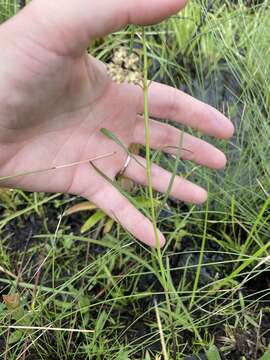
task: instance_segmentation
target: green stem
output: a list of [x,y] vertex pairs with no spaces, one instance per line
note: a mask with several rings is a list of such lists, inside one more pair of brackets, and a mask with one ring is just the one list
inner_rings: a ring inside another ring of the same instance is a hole
[[158,231],[156,221],[155,205],[154,200],[152,184],[151,168],[150,145],[150,135],[149,116],[148,93],[148,58],[146,45],[145,32],[144,28],[142,28],[143,36],[143,53],[144,59],[143,82],[144,106],[144,113],[145,135],[146,159],[146,168],[147,176],[148,190],[148,194],[150,199],[151,207],[151,215],[156,243],[156,246],[158,250],[158,253],[161,253],[160,248],[160,240],[158,235]]
[[[169,319],[172,329],[173,327],[173,320],[171,312],[170,299],[168,292],[167,280],[166,273],[162,260],[162,256],[160,244],[160,240],[158,234],[155,207],[152,184],[151,167],[150,144],[150,124],[149,126],[150,119],[149,115],[148,94],[148,59],[146,41],[145,33],[145,29],[142,27],[143,51],[144,62],[143,79],[144,108],[145,139],[146,157],[146,167],[148,187],[148,194],[150,199],[151,209],[151,215],[156,243],[157,253],[161,275],[160,281],[164,289],[165,297],[169,315]],[[166,349],[163,349],[163,354],[165,359],[167,358],[167,354]]]
[[[203,263],[203,259],[206,243],[207,236],[208,218],[209,203],[207,199],[205,217],[204,224],[204,228],[202,241],[199,259],[198,265],[195,278],[192,294],[191,300],[190,302],[189,309],[190,311],[193,305],[194,305],[195,299],[197,292]],[[208,185],[208,191],[209,189],[209,183]]]
[[[173,316],[171,308],[169,291],[170,286],[170,268],[165,269],[162,259],[162,255],[158,233],[156,217],[155,206],[152,184],[151,167],[150,144],[150,124],[148,98],[148,60],[145,30],[146,29],[142,28],[143,56],[144,63],[143,76],[143,85],[144,107],[145,140],[146,162],[146,167],[148,187],[148,193],[150,201],[151,207],[151,215],[156,243],[157,251],[157,257],[160,269],[160,273],[159,280],[164,290],[166,305],[167,305],[171,334],[174,338],[174,327]],[[201,343],[202,341],[198,332],[194,331],[195,335]],[[167,355],[165,348],[163,349],[164,355],[163,353],[165,359]],[[180,156],[180,150],[178,153],[178,159]],[[182,143],[182,136],[180,140]],[[190,322],[192,326],[192,319]],[[175,341],[173,338],[173,344]]]

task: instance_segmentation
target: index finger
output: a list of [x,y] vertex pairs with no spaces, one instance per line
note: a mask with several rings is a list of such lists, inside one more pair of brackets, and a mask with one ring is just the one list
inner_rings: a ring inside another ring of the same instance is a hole
[[33,0],[26,8],[15,17],[17,33],[30,33],[39,44],[49,45],[49,50],[56,50],[64,55],[77,55],[82,53],[89,46],[89,42],[95,38],[102,37],[112,32],[119,30],[129,24],[148,25],[156,23],[176,13],[186,5],[187,0],[103,0],[96,1],[92,0],[78,0],[74,1],[60,0]]

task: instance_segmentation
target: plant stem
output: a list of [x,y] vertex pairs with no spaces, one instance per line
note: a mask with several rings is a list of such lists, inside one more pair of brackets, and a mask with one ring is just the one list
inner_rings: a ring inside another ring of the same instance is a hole
[[148,93],[148,59],[146,43],[145,34],[145,30],[146,29],[142,28],[143,48],[144,65],[143,74],[143,83],[144,105],[144,113],[145,135],[146,162],[147,181],[148,185],[148,194],[150,199],[151,205],[151,215],[156,243],[158,253],[160,253],[160,240],[158,235],[158,231],[156,221],[156,216],[155,209],[153,192],[152,185],[151,166],[150,149],[150,135],[149,116]]
[[[142,29],[143,51],[144,62],[143,79],[144,106],[144,113],[145,135],[146,161],[146,167],[148,187],[148,194],[150,199],[151,207],[151,215],[156,243],[157,252],[157,256],[159,264],[161,276],[159,280],[163,287],[169,316],[169,320],[172,330],[173,328],[173,320],[171,312],[170,300],[168,292],[167,280],[166,271],[163,264],[160,243],[157,226],[154,200],[152,184],[151,168],[150,145],[149,105],[148,104],[148,60],[146,40],[144,26]],[[163,337],[163,355],[166,360],[167,354],[166,347],[164,347],[165,342]]]
[[71,163],[55,166],[48,168],[32,171],[25,172],[16,174],[2,177],[0,177],[0,183],[8,180],[12,180],[17,178],[20,177],[28,176],[32,176],[47,172],[76,166],[91,162],[95,160],[97,160],[105,158],[111,156],[115,154],[114,152],[109,152],[111,153],[108,153],[84,160],[79,161]]
[[[190,311],[194,303],[198,288],[203,261],[204,254],[206,243],[207,233],[208,221],[208,217],[209,203],[207,199],[206,208],[204,225],[204,229],[201,247],[200,252],[199,260],[195,278],[194,283],[191,300],[190,302],[189,309]],[[208,188],[209,190],[209,186],[208,184]]]
[[164,357],[164,360],[169,360],[168,354],[167,353],[165,340],[163,331],[160,317],[159,312],[158,305],[155,297],[154,299],[154,303],[156,315],[159,331],[160,337],[162,348],[163,353]]

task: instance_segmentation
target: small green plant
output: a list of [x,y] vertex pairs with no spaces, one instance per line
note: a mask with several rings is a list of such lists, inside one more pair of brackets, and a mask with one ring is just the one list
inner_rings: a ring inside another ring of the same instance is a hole
[[15,329],[11,333],[8,338],[8,344],[11,345],[17,342],[23,338],[23,337],[30,331],[22,328],[26,327],[31,326],[32,320],[30,313],[26,310],[21,300],[21,296],[17,293],[18,294],[7,295],[3,295],[3,301],[6,306],[7,316],[16,322],[16,326],[9,327]]

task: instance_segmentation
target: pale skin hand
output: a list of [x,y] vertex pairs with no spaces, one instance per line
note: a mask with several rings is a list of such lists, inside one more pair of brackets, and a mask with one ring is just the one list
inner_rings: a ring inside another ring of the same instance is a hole
[[[0,45],[1,49],[0,68],[0,177],[74,162],[113,152],[109,158],[95,161],[95,165],[110,178],[114,178],[125,162],[126,154],[118,145],[101,134],[100,128],[107,128],[127,145],[134,143],[144,144],[144,125],[140,115],[143,111],[142,91],[139,87],[125,84],[119,85],[112,82],[107,75],[103,64],[87,54],[86,50],[91,40],[117,30],[128,23],[141,24],[155,23],[175,13],[185,5],[185,0],[102,0],[98,1],[84,0],[69,1],[63,0],[35,0],[19,14],[0,27]],[[138,239],[151,246],[156,244],[152,224],[87,163],[76,167],[59,170],[53,172],[7,181],[0,186],[17,187],[30,191],[66,192],[83,196],[96,204],[109,215],[119,220],[124,227]],[[222,138],[229,138],[233,133],[233,127],[230,121],[216,110],[178,91],[163,85],[152,84],[149,90],[150,113],[152,117],[170,119],[197,129],[203,133]],[[184,134],[183,158],[213,168],[223,168],[227,162],[224,154],[206,142]],[[174,127],[155,121],[151,121],[151,148],[169,147],[172,154],[179,143],[180,133]],[[176,177],[171,196],[192,203],[201,203],[206,200],[206,191],[186,180]],[[152,167],[153,187],[160,192],[166,191],[171,175],[156,165]],[[132,160],[125,172],[126,176],[143,185],[147,183],[145,169]],[[160,243],[164,245],[165,238],[160,233]]]

